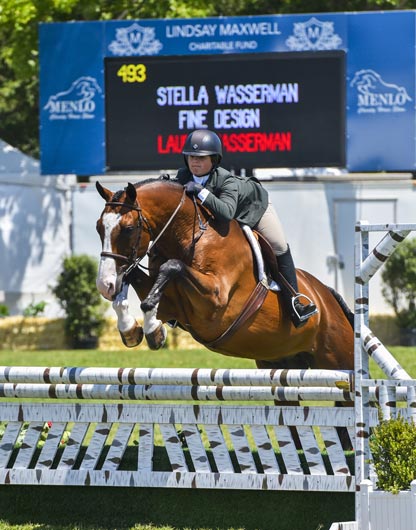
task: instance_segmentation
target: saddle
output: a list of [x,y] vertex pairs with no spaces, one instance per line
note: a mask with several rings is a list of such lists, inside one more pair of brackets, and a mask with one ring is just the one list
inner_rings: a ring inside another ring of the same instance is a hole
[[266,271],[277,284],[280,280],[280,276],[278,273],[278,265],[277,261],[276,256],[269,242],[263,235],[258,232],[254,230],[254,234],[258,241],[264,261]]
[[251,247],[257,267],[257,271],[258,281],[266,285],[271,290],[280,290],[279,284],[280,284],[282,278],[279,273],[277,260],[274,252],[270,244],[264,236],[255,230],[252,230],[248,225],[240,224],[241,228]]

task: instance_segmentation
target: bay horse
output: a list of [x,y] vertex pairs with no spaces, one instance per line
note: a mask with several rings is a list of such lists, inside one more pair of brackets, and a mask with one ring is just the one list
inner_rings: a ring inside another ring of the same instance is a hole
[[[199,342],[211,350],[230,356],[253,359],[260,368],[294,368],[353,369],[353,329],[351,324],[352,314],[339,294],[306,271],[298,269],[297,274],[300,292],[308,296],[320,311],[299,328],[294,327],[282,301],[281,293],[260,289],[264,295],[259,298],[256,265],[251,247],[237,221],[226,222],[218,220],[197,200],[189,198],[180,184],[170,180],[149,179],[113,193],[97,182],[96,188],[105,201],[105,207],[97,223],[97,230],[103,243],[97,278],[97,288],[103,297],[111,301],[118,317],[118,329],[126,346],[133,347],[139,344],[145,335],[149,347],[154,350],[163,346],[166,338],[165,322],[175,320]],[[140,300],[143,313],[143,329],[129,312],[127,300],[128,285],[132,285]],[[149,267],[148,273],[141,269],[141,261],[147,254]]]

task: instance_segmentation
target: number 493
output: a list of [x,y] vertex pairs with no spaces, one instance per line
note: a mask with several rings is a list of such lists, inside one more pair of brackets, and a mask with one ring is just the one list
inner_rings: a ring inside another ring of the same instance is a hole
[[143,64],[123,64],[117,72],[117,76],[121,77],[123,83],[136,83],[134,82],[140,83],[146,81],[146,66]]

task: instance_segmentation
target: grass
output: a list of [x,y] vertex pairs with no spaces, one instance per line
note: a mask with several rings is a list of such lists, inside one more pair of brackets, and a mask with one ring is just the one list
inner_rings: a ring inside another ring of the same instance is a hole
[[255,368],[254,360],[227,357],[205,349],[183,350],[175,350],[163,349],[156,351],[144,350],[125,349],[118,351],[80,350],[18,351],[2,350],[0,355],[1,365],[28,366],[89,366],[112,367],[166,367],[187,368],[191,367],[214,368]]
[[[341,493],[320,493],[265,491],[201,490],[118,488],[0,486],[0,530],[188,530],[328,530],[332,522],[354,520],[354,495]],[[166,367],[249,368],[254,367],[254,361],[227,357],[203,349],[184,351],[161,350],[157,352],[128,350],[105,352],[87,350],[71,351],[2,351],[0,357],[2,365],[37,366],[55,366]],[[393,347],[389,349],[400,363],[412,376],[416,378],[416,348]],[[378,368],[372,365],[371,370],[375,377],[381,375]]]

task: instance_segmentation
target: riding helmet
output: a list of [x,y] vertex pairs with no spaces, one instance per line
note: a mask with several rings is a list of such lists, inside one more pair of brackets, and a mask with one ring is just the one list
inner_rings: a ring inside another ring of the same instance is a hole
[[198,156],[204,156],[209,155],[217,157],[214,164],[216,167],[220,162],[222,158],[222,146],[221,141],[217,134],[207,129],[200,129],[194,131],[188,135],[183,148],[182,153],[184,157],[186,165],[187,161],[186,157],[189,155]]

